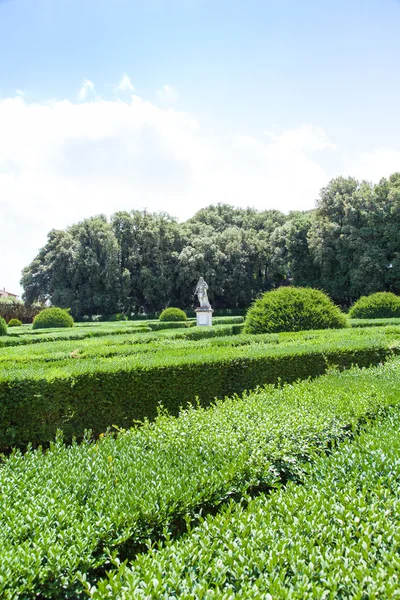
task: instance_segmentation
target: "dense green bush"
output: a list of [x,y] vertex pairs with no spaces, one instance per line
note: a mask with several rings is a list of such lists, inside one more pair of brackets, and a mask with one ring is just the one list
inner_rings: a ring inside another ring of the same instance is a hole
[[74,321],[72,317],[68,312],[68,311],[60,308],[53,307],[47,308],[41,311],[34,319],[32,329],[59,328],[73,327]]
[[383,419],[351,442],[343,443],[334,455],[321,457],[311,466],[303,486],[294,481],[269,495],[262,494],[246,504],[230,503],[215,516],[209,516],[200,525],[178,540],[171,538],[161,547],[142,554],[130,565],[122,565],[89,594],[93,599],[146,600],[162,598],[207,598],[210,589],[219,598],[235,598],[230,590],[235,590],[240,598],[298,599],[335,598],[397,598],[400,585],[399,556],[400,530],[400,443],[399,439],[400,415],[397,407]]
[[323,291],[309,288],[281,287],[276,290],[266,293],[255,301],[248,311],[246,317],[244,330],[246,333],[257,334],[269,332],[296,331],[315,329],[342,328],[347,326],[347,319]]
[[187,321],[187,317],[186,313],[182,310],[178,308],[172,307],[170,307],[163,310],[160,315],[159,318],[160,321],[168,322],[169,321],[175,322],[176,321]]
[[[1,506],[0,523],[0,597],[6,600],[40,598],[62,599],[82,597],[80,581],[84,576],[91,586],[110,566],[110,554],[121,560],[132,558],[149,541],[158,539],[163,530],[171,536],[207,508],[215,509],[230,496],[241,497],[250,490],[262,489],[280,482],[280,476],[291,481],[305,478],[307,461],[314,461],[317,453],[354,434],[358,426],[366,420],[382,415],[385,408],[400,403],[400,366],[397,360],[384,366],[366,371],[354,370],[309,382],[278,388],[269,387],[255,393],[218,402],[209,409],[187,409],[177,419],[161,414],[157,420],[116,436],[105,435],[95,443],[87,441],[66,448],[60,440],[47,451],[14,452],[9,458],[3,459],[0,471]],[[281,515],[288,525],[296,526],[295,510],[282,510]],[[194,578],[203,561],[200,555],[196,555],[199,565],[190,571],[182,570],[178,578],[185,573]],[[185,593],[166,595],[156,593],[154,598],[181,597],[205,597]],[[332,521],[337,532],[345,515],[339,510]],[[241,532],[250,547],[257,542],[257,536],[247,535],[247,528]],[[311,553],[317,537],[315,533],[308,537]],[[230,557],[232,561],[240,550],[240,543]],[[325,538],[322,530],[319,547],[324,547]],[[398,459],[393,483],[398,481]],[[223,578],[228,572],[224,567],[220,573]],[[385,463],[384,453],[376,459]],[[242,598],[260,597],[250,593]],[[93,397],[93,410],[97,404],[97,398]],[[126,598],[140,597],[134,592]],[[123,598],[117,593],[112,598]]]
[[1,317],[0,318],[0,336],[4,336],[7,335],[7,324],[5,320]]
[[362,296],[351,308],[349,312],[349,317],[355,319],[367,319],[390,318],[400,318],[400,297],[390,292],[379,292],[368,296]]
[[[398,328],[391,334],[372,327],[373,335],[369,335],[366,329],[348,330],[342,339],[331,339],[332,332],[323,336],[317,332],[308,334],[309,338],[281,345],[268,338],[265,343],[251,343],[253,336],[245,336],[245,346],[208,346],[213,341],[184,343],[176,348],[171,343],[150,347],[148,352],[138,352],[128,356],[122,354],[111,357],[68,358],[38,362],[33,360],[25,364],[8,363],[0,368],[0,451],[16,446],[24,447],[30,442],[34,445],[50,442],[57,429],[62,429],[66,440],[82,437],[85,429],[92,429],[95,434],[103,433],[110,424],[128,428],[134,420],[155,419],[160,402],[173,414],[177,414],[180,408],[198,397],[201,404],[207,405],[215,399],[252,389],[260,385],[282,381],[293,381],[323,374],[332,364],[345,369],[354,364],[367,366],[381,362],[398,350],[393,341],[398,339]],[[291,334],[295,338],[305,335]]]
[[17,327],[22,325],[22,322],[18,319],[14,319],[16,318],[12,319],[11,319],[8,324],[9,327]]

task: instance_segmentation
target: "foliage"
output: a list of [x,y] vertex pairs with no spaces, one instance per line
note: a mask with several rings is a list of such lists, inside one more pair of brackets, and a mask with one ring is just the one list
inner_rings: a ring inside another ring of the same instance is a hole
[[13,319],[10,320],[8,324],[9,327],[17,327],[22,325],[22,322],[18,319],[13,318]]
[[4,336],[7,335],[8,330],[7,328],[7,324],[5,320],[1,317],[0,318],[0,336]]
[[308,234],[308,246],[315,265],[318,285],[340,303],[349,305],[362,295],[367,295],[379,291],[400,291],[400,260],[398,234],[400,223],[400,173],[395,173],[388,179],[383,179],[376,185],[358,181],[353,178],[340,177],[331,181],[321,192],[314,221]]
[[[260,385],[282,381],[293,381],[323,374],[332,364],[344,369],[354,364],[366,366],[383,361],[398,350],[399,328],[373,328],[336,332],[318,332],[295,334],[282,334],[282,344],[276,335],[254,336],[249,335],[204,339],[200,341],[171,340],[171,335],[177,333],[167,331],[157,334],[167,336],[165,342],[150,337],[150,343],[130,347],[129,342],[114,349],[106,345],[84,351],[77,346],[58,356],[50,349],[47,356],[40,357],[40,346],[37,357],[28,358],[34,347],[26,346],[27,354],[18,349],[21,358],[4,350],[0,366],[0,404],[2,408],[0,427],[0,451],[13,446],[24,446],[30,442],[34,445],[50,442],[58,429],[62,429],[66,440],[82,437],[85,429],[90,428],[98,435],[109,426],[129,427],[133,420],[154,419],[160,402],[173,414],[177,414],[180,408],[198,397],[200,404],[207,405],[215,399],[252,389]],[[138,338],[146,336],[156,334],[139,334]]]
[[348,326],[346,318],[327,296],[321,291],[309,288],[282,287],[276,290],[268,292],[254,302],[246,315],[245,332],[255,334],[270,332],[291,331],[300,331],[314,329],[341,328]]
[[155,313],[167,305],[188,309],[193,308],[195,302],[194,289],[200,275],[209,283],[210,300],[217,316],[219,310],[244,310],[261,293],[275,288],[284,282],[322,289],[341,305],[348,306],[361,296],[379,291],[400,292],[400,258],[398,234],[400,227],[400,172],[374,185],[349,178],[337,177],[321,190],[316,210],[293,212],[286,216],[278,211],[269,210],[260,212],[220,204],[202,209],[190,220],[181,224],[165,213],[150,213],[146,211],[116,212],[109,223],[105,216],[95,217],[76,224],[63,231],[51,230],[45,246],[23,272],[22,281],[26,302],[49,301],[54,305],[71,308],[73,316],[108,315],[115,313]]
[[168,307],[161,312],[159,319],[161,321],[168,322],[179,321],[187,321],[187,317],[186,313],[182,310],[178,308],[172,307]]
[[[6,600],[17,597],[58,599],[78,596],[83,587],[81,580],[86,579],[90,588],[104,568],[108,568],[110,553],[118,560],[129,558],[146,543],[156,540],[164,529],[167,536],[180,530],[207,507],[214,509],[233,494],[240,498],[248,491],[278,484],[281,477],[297,481],[306,475],[308,461],[315,460],[316,453],[352,435],[365,419],[379,416],[385,408],[400,403],[400,394],[397,382],[400,375],[400,365],[397,361],[368,371],[354,370],[278,389],[271,386],[255,393],[218,402],[209,409],[188,409],[177,419],[161,414],[154,424],[146,422],[140,427],[115,436],[105,435],[95,443],[87,441],[66,448],[60,439],[46,451],[15,452],[4,460],[0,472],[2,507],[0,518],[0,559],[1,563],[0,596]],[[259,552],[257,539],[247,527],[240,530],[248,546]],[[286,518],[298,511],[281,510],[282,526],[295,526],[296,520]],[[342,530],[343,511],[337,511],[332,522]],[[327,494],[332,495],[335,482],[326,487],[323,472],[321,478]],[[310,544],[315,545],[315,534],[304,535]],[[156,570],[147,572],[147,581],[155,579]],[[348,470],[341,468],[335,476],[345,477]],[[240,545],[230,556],[231,563],[240,551]],[[385,453],[376,459],[383,465],[387,459]],[[200,556],[192,576],[202,567]],[[312,498],[317,517],[319,504]],[[356,467],[360,478],[365,470]],[[221,568],[220,574],[223,578],[228,571]],[[359,493],[359,486],[353,486],[354,494]],[[391,480],[393,486],[398,478],[396,474]],[[260,565],[267,559],[261,554]],[[178,579],[187,571],[181,570]],[[383,510],[382,519],[388,518]]]
[[39,313],[44,308],[40,303],[35,303],[28,305],[16,298],[9,296],[9,297],[0,297],[0,317],[11,320],[12,319],[16,319],[28,321],[31,321],[35,315]]
[[32,328],[33,330],[40,329],[57,328],[72,327],[74,324],[73,318],[71,316],[67,311],[60,308],[52,307],[43,310],[36,316],[33,322]]
[[129,567],[123,564],[89,594],[95,600],[117,598],[121,600],[183,597],[206,598],[211,588],[217,598],[234,598],[230,593],[233,588],[244,598],[396,598],[399,588],[398,549],[400,541],[400,446],[398,434],[400,423],[399,411],[397,407],[383,420],[351,442],[343,443],[333,455],[319,458],[309,470],[303,486],[291,481],[286,487],[269,495],[262,495],[243,504],[230,503],[216,516],[208,516],[201,524],[179,540],[168,539],[161,549],[155,548],[139,556]]
[[115,314],[110,316],[108,320],[111,322],[116,321],[126,321],[128,320],[128,316],[124,313],[115,313]]
[[349,312],[349,317],[356,319],[371,319],[394,318],[400,318],[400,297],[390,292],[378,292],[369,296],[362,296],[351,308]]

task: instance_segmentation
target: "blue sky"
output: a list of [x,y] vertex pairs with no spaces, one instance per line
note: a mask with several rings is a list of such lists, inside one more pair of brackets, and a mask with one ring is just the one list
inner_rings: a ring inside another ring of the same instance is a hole
[[0,253],[0,286],[19,291],[20,270],[34,257],[52,227],[60,228],[93,214],[146,207],[152,210],[165,210],[183,220],[200,207],[218,201],[259,208],[306,209],[313,206],[320,188],[339,173],[375,181],[400,168],[399,65],[400,51],[400,2],[393,0],[304,1],[236,0],[0,0],[0,224],[3,232]]

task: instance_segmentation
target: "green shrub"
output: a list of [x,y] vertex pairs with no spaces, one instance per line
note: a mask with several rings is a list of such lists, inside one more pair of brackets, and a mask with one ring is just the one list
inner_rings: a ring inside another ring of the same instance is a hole
[[0,336],[4,336],[7,335],[7,324],[5,320],[1,317],[0,318]]
[[128,320],[128,316],[124,313],[123,313],[119,312],[121,313],[116,313],[110,316],[110,317],[109,321],[112,322],[116,321],[117,322],[122,321],[126,321]]
[[169,307],[162,311],[158,320],[166,322],[187,321],[187,316],[185,312],[179,308]]
[[[216,509],[231,496],[241,497],[248,491],[279,484],[281,474],[290,481],[305,477],[308,461],[314,461],[317,453],[334,446],[341,440],[352,437],[360,424],[383,413],[385,408],[398,404],[400,400],[399,378],[400,366],[397,360],[381,367],[367,371],[355,370],[277,389],[270,387],[251,394],[218,402],[208,410],[188,409],[177,419],[161,414],[156,421],[114,436],[105,435],[95,443],[88,441],[67,447],[59,440],[46,451],[15,452],[2,461],[0,472],[1,505],[0,522],[0,597],[8,600],[41,598],[54,600],[83,598],[81,581],[84,577],[91,585],[111,567],[110,554],[122,560],[129,559],[149,541],[156,541],[164,530],[168,537],[183,530],[186,522],[201,515],[203,508]],[[295,573],[300,577],[310,562],[316,547],[324,547],[326,529],[314,528],[307,536],[311,553]],[[193,579],[209,556],[216,558],[212,545],[198,548],[200,553],[191,558],[199,564],[195,568],[178,573]],[[330,521],[337,542],[348,507],[343,511],[335,511]],[[280,518],[289,526],[296,527],[296,512],[281,506]],[[155,594],[147,598],[205,598],[207,594],[198,595],[183,593]],[[359,536],[346,531],[340,541],[370,542],[371,531]],[[240,531],[250,547],[258,542],[251,529],[245,528]],[[112,598],[139,598],[139,589],[127,595],[116,593]],[[390,462],[384,453],[378,453],[371,464]],[[398,458],[394,466],[392,483],[397,486],[399,465]],[[352,487],[355,492],[370,489],[362,484],[364,471],[360,469],[361,485]],[[242,558],[240,543],[228,559]],[[270,561],[275,559],[266,543],[264,550]],[[230,578],[231,572],[223,567],[219,576]],[[383,552],[385,545],[377,533],[376,538]],[[246,594],[242,598],[263,597],[256,593]],[[312,593],[293,597],[320,598]],[[358,514],[362,523],[364,513],[359,505]],[[286,564],[285,576],[293,572]],[[326,567],[313,573],[324,575]],[[92,397],[94,412],[98,398]],[[258,569],[246,569],[257,576]],[[260,554],[260,564],[264,564],[265,556]],[[244,568],[254,561],[243,561]],[[331,487],[325,485],[326,494],[330,493]],[[276,560],[283,558],[277,549]],[[347,469],[342,469],[339,475],[347,474]],[[347,494],[340,499],[346,503]]]
[[12,319],[11,319],[8,324],[9,327],[15,327],[22,326],[22,322],[18,319],[14,319],[16,318]]
[[349,312],[349,317],[355,319],[367,319],[390,318],[400,318],[400,297],[390,292],[379,292],[368,296],[362,296],[351,308]]
[[326,294],[319,290],[308,288],[281,287],[276,290],[266,293],[254,302],[248,311],[245,322],[245,333],[257,334],[270,332],[299,331],[315,329],[342,328],[347,326],[347,320],[345,316]]
[[37,329],[54,328],[65,328],[74,326],[74,321],[71,315],[66,310],[59,308],[51,307],[53,308],[47,308],[41,311],[34,319],[32,328],[35,330]]
[[139,555],[128,567],[125,563],[98,584],[97,590],[91,590],[90,597],[96,600],[131,598],[138,600],[154,598],[207,598],[210,589],[217,585],[219,598],[235,598],[237,591],[240,598],[310,599],[323,598],[397,598],[400,585],[399,560],[400,522],[400,443],[399,438],[400,416],[397,406],[387,417],[351,442],[343,443],[335,454],[320,458],[311,466],[303,486],[293,482],[270,494],[262,494],[245,504],[229,503],[215,516],[210,515],[200,525],[178,540],[170,538],[161,547]]

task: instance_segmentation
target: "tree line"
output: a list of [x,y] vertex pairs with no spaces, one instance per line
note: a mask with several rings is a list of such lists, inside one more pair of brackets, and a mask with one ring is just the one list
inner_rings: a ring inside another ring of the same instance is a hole
[[257,211],[251,208],[243,209],[220,203],[200,210],[188,221],[181,223],[166,213],[153,213],[145,211],[117,212],[109,220],[103,215],[90,218],[62,230],[51,230],[46,244],[22,274],[25,303],[47,302],[60,307],[69,307],[74,316],[158,311],[170,305],[188,309],[195,304],[194,289],[199,276],[203,276],[209,285],[211,303],[217,308],[247,307],[260,293],[288,283],[297,286],[309,286],[325,290],[339,305],[348,306],[360,296],[378,291],[400,292],[400,172],[376,184],[340,177],[334,179],[321,191],[314,210],[292,212],[286,215],[276,210]]

